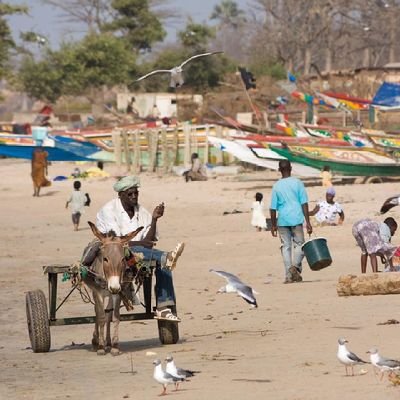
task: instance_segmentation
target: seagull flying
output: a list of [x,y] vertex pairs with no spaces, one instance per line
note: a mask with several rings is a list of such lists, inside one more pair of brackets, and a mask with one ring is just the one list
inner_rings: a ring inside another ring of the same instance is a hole
[[146,79],[148,77],[158,73],[170,73],[171,77],[170,78],[170,87],[177,88],[183,85],[184,81],[182,73],[183,73],[183,67],[190,62],[195,59],[206,56],[224,53],[221,51],[217,51],[215,52],[208,52],[200,54],[194,55],[183,62],[178,66],[176,66],[168,70],[155,70],[137,79],[136,82]]
[[249,286],[245,284],[236,276],[230,273],[223,271],[218,271],[210,268],[210,271],[226,279],[227,280],[227,284],[219,289],[217,293],[236,293],[243,298],[246,302],[250,304],[254,307],[258,307],[257,302],[255,296],[256,292]]
[[342,338],[338,338],[338,348],[337,357],[341,363],[345,365],[346,375],[348,375],[348,371],[347,369],[349,365],[351,368],[352,376],[354,376],[354,371],[353,369],[354,365],[364,364],[368,363],[366,362],[361,359],[355,354],[349,351],[344,343],[348,343],[347,339]]
[[[187,370],[177,367],[176,366],[172,356],[167,356],[165,360],[166,362],[166,372],[173,376],[173,377],[180,378],[186,381],[187,379],[188,378],[192,377],[197,373],[199,373],[199,371],[195,371]],[[178,382],[175,382],[175,387],[177,391],[179,386],[180,381],[176,381]]]
[[400,370],[400,361],[392,359],[390,359],[380,356],[380,355],[377,348],[373,348],[366,352],[370,354],[370,359],[371,363],[374,367],[374,370],[379,369],[381,373],[381,380],[383,379],[384,373],[389,370],[391,374],[392,373],[396,370]]
[[161,361],[157,359],[153,361],[153,365],[155,366],[154,370],[153,377],[157,382],[163,385],[163,391],[160,395],[165,395],[166,393],[167,385],[182,381],[185,379],[183,378],[175,377],[168,373],[163,371]]

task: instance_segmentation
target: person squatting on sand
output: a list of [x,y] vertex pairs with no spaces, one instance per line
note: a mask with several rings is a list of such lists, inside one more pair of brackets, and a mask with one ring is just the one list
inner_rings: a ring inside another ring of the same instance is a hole
[[34,192],[33,197],[39,197],[41,187],[46,187],[51,186],[51,182],[47,180],[46,176],[48,172],[48,162],[47,160],[48,156],[48,152],[44,150],[42,146],[37,146],[34,150],[32,154],[31,167],[31,175],[33,183],[34,188]]
[[207,181],[207,175],[206,170],[202,162],[201,162],[197,153],[193,153],[191,156],[191,161],[192,165],[190,169],[190,170],[184,172],[183,175],[185,179],[186,182],[191,181],[189,180],[196,181]]
[[[118,236],[123,236],[142,226],[145,228],[128,244],[132,254],[143,253],[143,261],[148,262],[155,260],[157,264],[155,271],[156,281],[155,289],[156,297],[156,318],[177,321],[181,321],[173,313],[175,305],[175,295],[171,271],[175,268],[177,261],[184,249],[184,243],[178,243],[174,250],[169,252],[159,250],[154,248],[155,243],[158,239],[157,228],[158,219],[164,215],[164,203],[158,204],[151,215],[138,201],[140,182],[139,178],[135,176],[127,176],[122,178],[114,184],[114,190],[118,193],[118,197],[105,204],[97,214],[96,223],[97,228],[103,233],[112,231]],[[99,247],[99,242],[94,241],[85,249],[82,263],[89,266],[94,259]]]
[[389,271],[394,271],[392,258],[397,249],[396,246],[391,245],[390,241],[397,229],[397,223],[393,218],[389,217],[380,223],[367,218],[355,222],[352,229],[352,233],[358,245],[361,249],[361,256],[360,260],[361,266],[361,273],[366,273],[368,255],[370,259],[372,270],[374,273],[378,272],[377,261],[377,255],[384,258],[389,267]]
[[285,270],[285,283],[297,282],[302,281],[302,261],[304,257],[302,246],[305,241],[304,239],[303,222],[306,221],[306,227],[308,234],[312,234],[312,228],[309,217],[308,202],[308,197],[303,183],[298,179],[291,176],[291,163],[287,160],[281,160],[279,163],[279,168],[282,178],[273,185],[271,197],[270,213],[272,226],[271,229],[272,236],[276,237],[278,232],[281,243],[281,249]]
[[[313,210],[309,212],[310,217],[315,215],[316,222],[321,225],[342,225],[345,217],[343,210],[340,204],[334,201],[334,198],[336,194],[334,187],[328,187],[326,194],[326,200],[318,202],[318,203]],[[337,216],[339,216],[339,221],[337,222]]]

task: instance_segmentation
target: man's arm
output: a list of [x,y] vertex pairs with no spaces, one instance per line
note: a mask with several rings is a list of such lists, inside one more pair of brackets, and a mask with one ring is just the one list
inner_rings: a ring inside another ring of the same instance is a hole
[[311,212],[310,210],[309,212],[309,216],[314,216],[320,209],[320,207],[318,203]]
[[270,209],[271,225],[271,233],[273,237],[276,237],[277,235],[277,215],[276,210]]
[[380,213],[383,214],[390,210],[392,208],[399,204],[399,196],[394,196],[387,199],[382,206],[380,210]]
[[306,222],[307,233],[310,235],[312,234],[312,227],[310,222],[309,215],[308,203],[304,203],[303,205],[302,203],[302,208],[303,212]]
[[344,212],[342,211],[340,212],[339,213],[339,219],[338,224],[341,225],[343,224],[345,217]]

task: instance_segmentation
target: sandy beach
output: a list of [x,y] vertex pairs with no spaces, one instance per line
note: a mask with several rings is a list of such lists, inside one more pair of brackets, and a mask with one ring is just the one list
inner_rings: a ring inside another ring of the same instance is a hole
[[[0,398],[37,400],[56,399],[156,399],[163,388],[153,380],[153,359],[172,355],[179,367],[202,371],[177,392],[168,387],[168,398],[195,400],[205,398],[222,400],[235,398],[256,399],[269,398],[277,400],[398,399],[400,389],[376,378],[370,365],[355,368],[356,376],[346,377],[344,368],[336,359],[337,339],[344,336],[349,342],[349,348],[361,358],[368,359],[366,351],[375,345],[385,356],[400,359],[399,325],[378,325],[390,319],[398,319],[399,296],[337,297],[336,285],[339,275],[360,272],[360,253],[351,234],[352,223],[363,217],[384,220],[377,213],[384,199],[399,192],[396,183],[336,186],[336,200],[343,205],[346,218],[343,226],[315,228],[315,235],[327,238],[333,261],[332,266],[318,272],[312,271],[304,260],[302,283],[283,285],[283,268],[278,239],[271,236],[270,232],[257,232],[250,225],[250,208],[256,191],[263,192],[265,204],[269,205],[272,183],[280,177],[277,172],[258,172],[246,174],[248,180],[239,181],[229,177],[220,177],[204,182],[185,183],[181,177],[141,174],[140,203],[150,211],[163,200],[166,205],[165,215],[159,222],[160,239],[158,249],[172,250],[178,241],[185,241],[186,247],[174,275],[178,311],[181,318],[179,344],[162,347],[159,341],[156,321],[124,322],[120,325],[121,356],[100,356],[90,350],[93,325],[51,327],[51,352],[37,355],[31,351],[26,321],[25,296],[27,291],[42,289],[47,296],[47,278],[42,271],[42,265],[72,263],[80,258],[83,248],[93,237],[86,221],[94,221],[97,210],[115,195],[112,189],[114,178],[82,180],[82,191],[91,193],[92,203],[83,216],[80,230],[74,233],[69,210],[64,207],[72,189],[72,180],[55,182],[48,188],[43,188],[41,197],[33,198],[29,161],[1,159],[0,202],[2,229],[0,235],[0,364]],[[242,299],[231,294],[215,294],[225,280],[209,272],[210,267],[235,273],[258,291],[258,309],[251,310]],[[59,317],[93,315],[92,305],[83,303],[78,294],[73,294],[59,312]],[[76,165],[69,163],[55,163],[49,167],[49,177],[70,174]],[[307,187],[311,207],[325,195],[321,186]],[[59,282],[59,300],[70,291],[70,282]],[[387,216],[399,217],[400,208],[394,208]],[[108,172],[117,174],[116,167],[105,167]],[[400,244],[399,236],[394,236],[393,243]],[[244,212],[223,215],[234,210]]]

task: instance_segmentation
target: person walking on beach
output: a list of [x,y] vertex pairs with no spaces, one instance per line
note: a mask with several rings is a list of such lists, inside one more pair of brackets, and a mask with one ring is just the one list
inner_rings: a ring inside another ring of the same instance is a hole
[[31,175],[33,183],[34,188],[34,192],[33,197],[39,197],[41,187],[46,187],[51,186],[51,182],[47,180],[46,176],[48,172],[48,162],[47,160],[48,156],[48,152],[44,150],[42,146],[37,146],[34,150],[32,154],[31,167]]
[[285,279],[284,283],[298,282],[302,281],[302,261],[304,257],[302,246],[305,240],[304,239],[303,223],[305,219],[308,234],[312,234],[312,228],[309,217],[308,202],[308,197],[303,183],[298,179],[291,176],[291,164],[289,160],[281,160],[279,163],[279,170],[282,176],[273,186],[272,190],[270,210],[271,222],[271,232],[273,237],[276,237],[278,233],[281,241],[281,249],[285,270]]
[[377,255],[383,257],[388,265],[390,271],[394,271],[392,258],[397,249],[398,248],[390,243],[392,237],[397,229],[397,223],[393,218],[389,217],[380,223],[367,218],[362,219],[353,224],[352,232],[357,244],[361,249],[361,256],[360,260],[361,266],[361,273],[366,273],[368,257],[370,258],[371,265],[373,274],[374,273],[378,272],[377,259]]
[[65,206],[66,210],[71,203],[72,221],[74,226],[74,230],[77,231],[79,230],[80,217],[84,212],[84,206],[90,204],[90,199],[88,195],[84,194],[80,191],[81,185],[81,181],[75,181],[73,184],[74,190],[71,195]]
[[251,225],[256,228],[258,232],[261,232],[262,230],[267,228],[266,223],[266,218],[264,214],[264,209],[263,194],[259,192],[257,192],[255,196],[255,200],[252,205],[251,210],[252,208],[252,214]]

